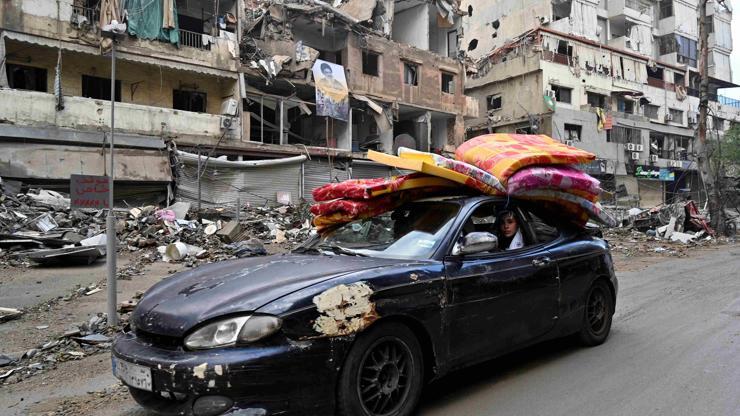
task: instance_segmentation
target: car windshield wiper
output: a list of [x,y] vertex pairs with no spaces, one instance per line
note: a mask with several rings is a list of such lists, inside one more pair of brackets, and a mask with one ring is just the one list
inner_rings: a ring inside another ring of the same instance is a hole
[[316,247],[317,249],[322,248],[327,249],[337,254],[351,255],[352,256],[368,257],[368,255],[349,249],[340,246],[335,244],[323,244]]

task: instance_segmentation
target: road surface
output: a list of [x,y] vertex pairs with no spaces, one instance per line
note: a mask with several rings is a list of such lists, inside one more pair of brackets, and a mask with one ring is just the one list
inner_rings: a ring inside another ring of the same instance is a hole
[[[516,416],[600,415],[740,416],[740,246],[721,246],[717,248],[692,251],[690,258],[658,258],[648,261],[644,257],[625,265],[619,273],[620,289],[611,335],[605,345],[594,348],[582,348],[572,338],[548,342],[447,376],[429,386],[423,395],[419,414],[424,416],[475,415]],[[58,369],[0,389],[0,415],[85,415],[150,416],[139,408],[110,374],[108,356],[103,354],[60,365]]]
[[740,416],[740,248],[736,246],[703,253],[698,257],[664,261],[634,272],[618,273],[620,288],[611,336],[603,346],[582,349],[572,339],[549,342],[446,377],[427,388],[420,414],[426,416],[457,415],[533,416],[584,415],[616,416],[655,415],[687,416],[710,415]]

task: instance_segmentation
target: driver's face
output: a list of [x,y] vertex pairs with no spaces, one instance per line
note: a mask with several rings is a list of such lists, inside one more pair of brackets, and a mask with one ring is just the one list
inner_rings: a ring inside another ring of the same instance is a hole
[[516,219],[512,216],[509,216],[501,220],[500,228],[505,237],[509,238],[515,235],[518,227]]

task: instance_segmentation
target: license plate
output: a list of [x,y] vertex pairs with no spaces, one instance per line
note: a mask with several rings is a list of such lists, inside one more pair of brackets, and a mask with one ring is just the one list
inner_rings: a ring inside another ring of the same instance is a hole
[[148,391],[152,391],[152,382],[151,369],[143,366],[127,362],[117,358],[112,358],[112,367],[114,375],[124,382],[126,384],[132,387]]

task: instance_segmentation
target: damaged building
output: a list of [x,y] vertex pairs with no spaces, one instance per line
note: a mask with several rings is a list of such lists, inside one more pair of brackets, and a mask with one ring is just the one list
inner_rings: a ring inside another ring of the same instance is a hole
[[364,159],[367,149],[392,152],[399,146],[436,151],[449,150],[464,139],[464,118],[477,116],[478,106],[464,94],[464,55],[458,47],[464,13],[454,0],[303,1],[207,0],[76,0],[60,3],[36,0],[14,0],[0,7],[0,171],[3,181],[67,191],[70,173],[106,175],[107,146],[111,125],[111,42],[108,25],[115,20],[123,29],[115,48],[115,95],[116,199],[128,202],[134,198],[162,201],[175,195],[186,200],[202,199],[205,204],[292,202],[310,198],[311,189],[330,180],[390,175],[389,169]]
[[[694,148],[699,107],[698,34],[696,2],[627,0],[623,1],[558,0],[510,1],[491,2],[467,0],[460,6],[471,13],[462,22],[461,48],[465,48],[470,62],[465,93],[478,100],[480,116],[467,122],[468,138],[486,132],[542,133],[597,154],[598,160],[583,169],[600,179],[620,203],[650,207],[687,194],[700,201],[706,199],[698,172]],[[729,57],[732,47],[730,30],[731,12],[716,1],[708,4],[710,103],[710,137],[722,136],[732,123],[740,119],[740,102],[721,96],[719,89],[732,87]]]

